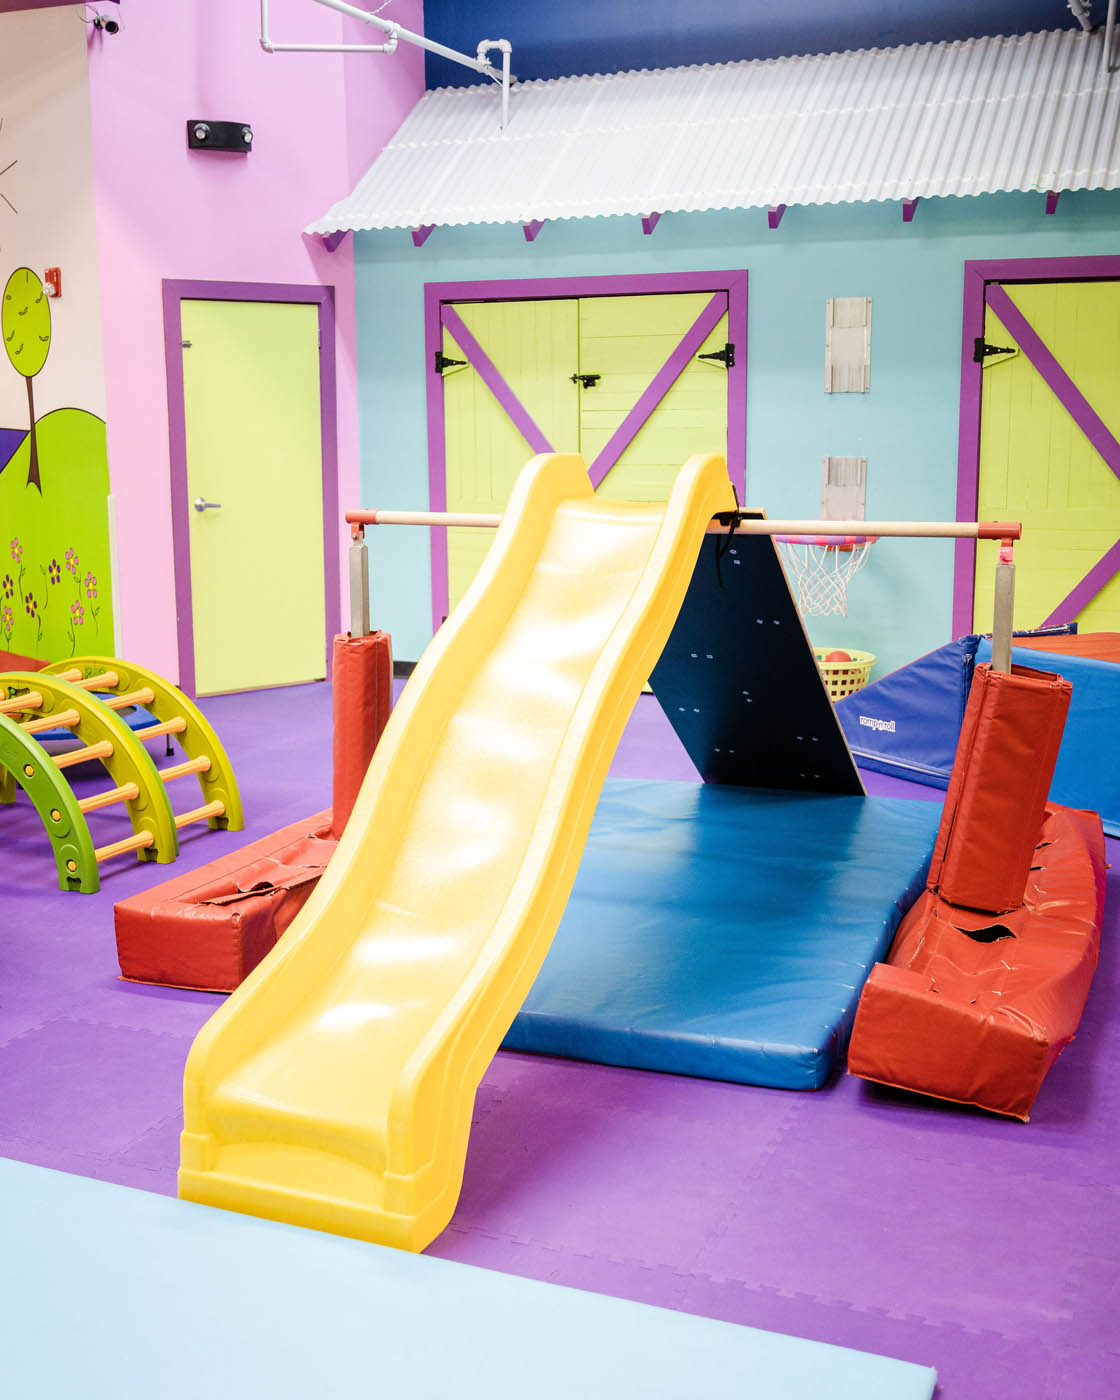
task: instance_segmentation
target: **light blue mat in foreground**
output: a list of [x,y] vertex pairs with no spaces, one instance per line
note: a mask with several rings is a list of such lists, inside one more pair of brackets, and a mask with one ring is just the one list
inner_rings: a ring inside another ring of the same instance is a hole
[[80,1397],[84,1400],[257,1400],[306,1400],[372,1395],[384,1400],[561,1400],[735,1397],[746,1400],[929,1400],[937,1376],[925,1367],[347,1240],[0,1159],[0,1238],[4,1243],[0,1306],[4,1392],[14,1397]]
[[504,1043],[505,1048],[779,1088],[813,1089],[824,1083],[845,1051],[861,989],[874,963],[885,957],[898,922],[923,887],[940,817],[940,805],[908,800],[769,791],[708,784],[617,780],[606,783],[564,919],[541,970]]

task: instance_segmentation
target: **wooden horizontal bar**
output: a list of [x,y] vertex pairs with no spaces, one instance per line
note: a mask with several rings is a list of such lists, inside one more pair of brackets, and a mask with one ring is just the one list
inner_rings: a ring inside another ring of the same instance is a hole
[[94,795],[79,800],[78,807],[83,813],[112,805],[118,802],[126,802],[133,801],[139,794],[139,787],[134,781],[124,784]]
[[118,855],[151,847],[155,841],[154,833],[144,830],[129,837],[94,850],[94,857],[99,864]]
[[83,677],[81,671],[75,668],[59,676],[59,679],[67,681],[84,690],[90,691],[99,689],[108,690],[115,689],[120,682],[117,673],[108,671],[89,677]]
[[116,710],[135,705],[147,705],[152,703],[155,698],[154,691],[149,687],[143,687],[136,690],[102,698],[101,702],[111,709]]
[[114,751],[114,745],[109,740],[102,740],[88,746],[53,756],[53,761],[60,770],[86,761],[111,757]]
[[211,759],[207,756],[203,755],[185,762],[159,770],[159,776],[165,782],[193,773],[208,772],[211,766]]
[[24,710],[35,710],[41,708],[43,704],[43,696],[37,692],[29,692],[29,693],[11,698],[0,702],[0,713],[12,713]]
[[157,724],[133,731],[135,737],[143,741],[164,735],[181,733],[187,728],[187,720],[181,716],[175,716],[171,719]]
[[23,722],[19,727],[29,734],[33,734],[50,730],[56,728],[70,728],[77,725],[80,721],[81,717],[78,711],[73,709],[68,709],[57,714],[45,716],[35,720]]
[[[1017,522],[816,520],[761,520],[740,517],[733,532],[744,535],[873,535],[879,537],[1021,539],[1021,524]],[[501,524],[502,516],[495,514],[378,510],[352,510],[345,513],[346,522],[353,525],[407,525],[494,528]],[[731,526],[713,517],[707,533],[727,533]]]
[[192,823],[213,817],[224,816],[225,804],[218,799],[197,808],[175,816],[175,826],[180,829]]

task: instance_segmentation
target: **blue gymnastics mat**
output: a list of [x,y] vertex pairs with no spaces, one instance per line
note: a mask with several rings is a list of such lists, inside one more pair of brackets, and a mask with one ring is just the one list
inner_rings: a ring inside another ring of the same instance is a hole
[[0,1236],[5,1242],[0,1298],[5,1394],[24,1397],[81,1397],[86,1400],[195,1400],[199,1395],[289,1400],[374,1394],[397,1400],[572,1400],[573,1396],[652,1400],[697,1396],[754,1400],[930,1400],[937,1374],[922,1366],[344,1239],[0,1159]]
[[885,955],[901,917],[923,888],[940,814],[939,804],[906,800],[771,791],[689,783],[614,780],[606,784],[566,913],[548,956],[505,1041],[504,1048],[781,1088],[812,1089],[823,1084],[845,1050],[860,993],[873,964]]

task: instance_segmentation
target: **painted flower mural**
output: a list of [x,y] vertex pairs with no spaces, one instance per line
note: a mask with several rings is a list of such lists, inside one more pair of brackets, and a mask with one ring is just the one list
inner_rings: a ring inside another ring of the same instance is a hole
[[16,656],[52,661],[75,654],[80,634],[83,649],[112,653],[111,574],[107,503],[109,488],[104,420],[80,408],[54,406],[42,411],[39,375],[52,344],[52,309],[37,275],[28,267],[19,267],[8,274],[0,273],[0,334],[5,354],[0,356],[0,374],[18,373],[26,393],[18,395],[19,421],[0,422],[0,512],[4,533],[0,538],[0,601],[9,611],[0,613],[0,647]]

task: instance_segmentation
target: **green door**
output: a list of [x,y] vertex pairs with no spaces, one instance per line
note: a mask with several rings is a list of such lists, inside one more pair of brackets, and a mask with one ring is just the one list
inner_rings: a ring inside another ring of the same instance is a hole
[[186,300],[182,302],[184,400],[190,531],[190,561],[196,688],[201,695],[282,685],[324,678],[326,654],[318,312],[312,304]]
[[[727,453],[728,370],[718,355],[727,342],[727,298],[706,292],[460,303],[445,308],[442,355],[464,363],[443,368],[447,510],[498,513],[504,509],[515,477],[535,451],[581,451],[600,492],[620,499],[664,500],[683,461],[699,452]],[[490,545],[490,533],[472,529],[448,530],[448,594],[451,607],[461,597]]]
[[[978,519],[1022,519],[1024,536],[1016,548],[1016,628],[1037,627],[1048,620],[1078,620],[1081,631],[1120,631],[1120,578],[1114,576],[1079,607],[1079,587],[1120,539],[1120,393],[1117,389],[1120,360],[1120,281],[1012,284],[989,290],[984,340],[1017,353],[988,358],[983,369],[978,503]],[[990,630],[996,543],[979,543],[977,550],[973,624],[977,631]]]

